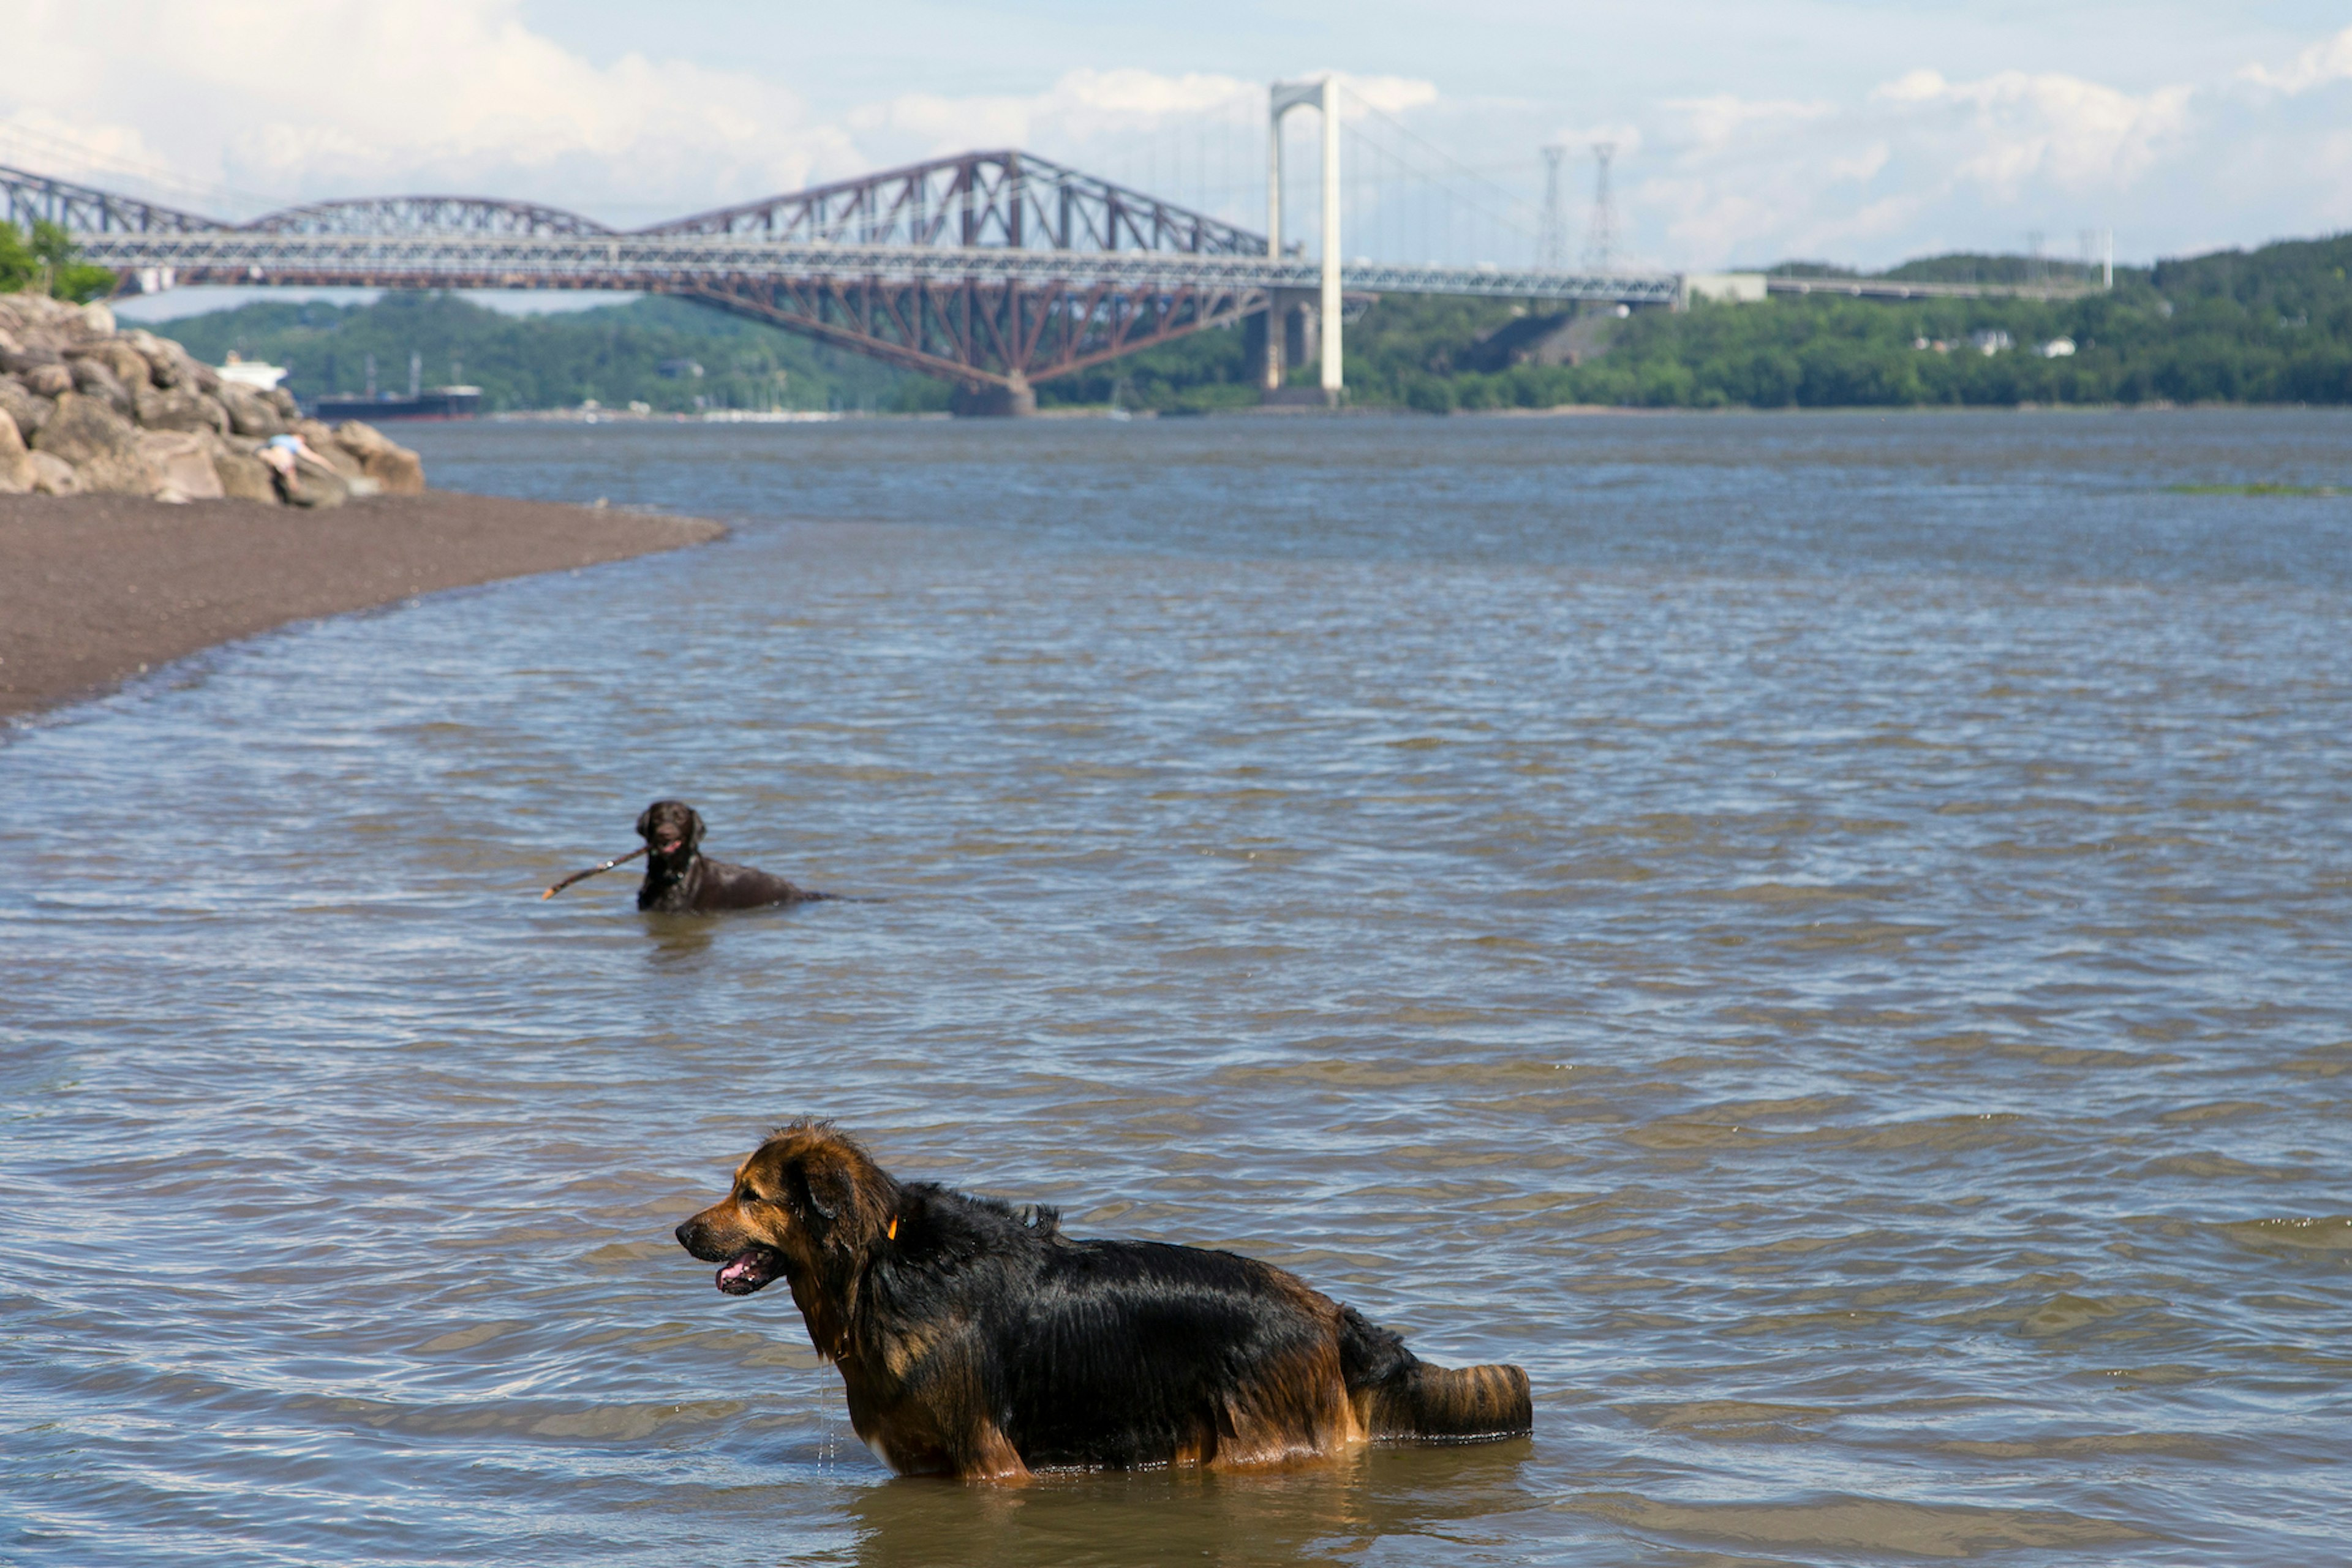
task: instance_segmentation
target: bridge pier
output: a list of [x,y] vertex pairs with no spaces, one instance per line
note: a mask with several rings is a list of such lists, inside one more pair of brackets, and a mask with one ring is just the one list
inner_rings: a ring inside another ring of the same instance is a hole
[[1013,374],[1010,384],[985,383],[976,385],[958,385],[950,395],[950,414],[960,417],[1013,417],[1034,416],[1038,407],[1034,392],[1024,376]]
[[1338,399],[1325,388],[1287,385],[1289,369],[1319,359],[1322,337],[1322,312],[1318,289],[1282,289],[1268,290],[1269,305],[1265,314],[1251,319],[1246,351],[1262,363],[1261,403],[1277,405],[1335,406]]

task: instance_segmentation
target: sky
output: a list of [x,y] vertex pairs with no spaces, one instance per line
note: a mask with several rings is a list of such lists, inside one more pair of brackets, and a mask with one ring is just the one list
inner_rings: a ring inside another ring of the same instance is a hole
[[[0,0],[0,160],[236,218],[305,199],[450,191],[530,198],[627,226],[940,153],[1010,144],[1262,222],[1260,96],[1268,81],[1337,71],[1350,85],[1350,168],[1395,174],[1383,197],[1434,173],[1504,216],[1475,235],[1375,230],[1367,214],[1350,244],[1523,264],[1539,222],[1541,145],[1565,144],[1569,248],[1587,238],[1595,141],[1612,142],[1618,260],[1696,269],[1813,258],[1869,268],[1954,249],[2080,255],[2086,233],[2113,230],[2118,258],[2137,261],[2352,228],[2352,11],[2294,0],[2116,5],[1941,0],[1654,0],[1637,6],[1486,0],[1160,4],[871,0],[866,5],[571,0]],[[1312,142],[1309,122],[1292,132],[1295,157]]]

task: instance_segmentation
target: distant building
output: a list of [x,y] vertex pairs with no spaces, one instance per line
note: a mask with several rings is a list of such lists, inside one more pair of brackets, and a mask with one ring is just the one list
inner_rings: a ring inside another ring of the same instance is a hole
[[1731,272],[1727,273],[1691,273],[1684,276],[1675,309],[1685,310],[1694,302],[1706,300],[1727,303],[1763,302],[1767,297],[1767,275],[1760,272]]
[[2070,337],[2061,336],[2040,344],[2036,352],[2042,357],[2051,359],[2073,356],[2077,353],[2077,345]]
[[2013,345],[2011,335],[2006,331],[1996,329],[1983,329],[1969,334],[1969,343],[1983,354],[1990,355],[2011,349]]
[[702,379],[706,374],[703,366],[695,361],[683,358],[673,358],[660,361],[656,366],[657,374],[664,379]]

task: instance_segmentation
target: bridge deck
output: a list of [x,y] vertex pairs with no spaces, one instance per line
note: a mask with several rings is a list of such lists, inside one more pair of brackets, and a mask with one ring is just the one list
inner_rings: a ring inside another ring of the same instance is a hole
[[[1103,251],[820,244],[698,236],[303,235],[222,229],[87,235],[78,243],[88,260],[131,273],[170,273],[177,280],[379,284],[383,286],[654,289],[734,279],[850,279],[948,286],[970,279],[1029,286],[1107,283],[1124,288],[1244,289],[1316,289],[1319,265],[1307,260],[1160,251]],[[1359,261],[1342,267],[1343,288],[1356,291],[1671,304],[1679,293],[1679,275],[1399,265]]]

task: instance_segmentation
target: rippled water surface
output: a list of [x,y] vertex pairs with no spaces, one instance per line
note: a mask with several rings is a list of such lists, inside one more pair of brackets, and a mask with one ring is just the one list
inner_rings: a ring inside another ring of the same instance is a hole
[[[436,427],[415,433],[443,485],[719,515],[736,531],[705,550],[443,595],[221,649],[0,741],[5,1047],[0,1072],[0,1560],[31,1564],[1359,1562],[2318,1563],[2352,1532],[2352,500],[2176,493],[2175,484],[2352,482],[2352,421],[2280,415]],[[862,1450],[784,1293],[729,1300],[668,1237],[771,1121],[834,1115],[899,1173],[1066,1207],[1069,1228],[1229,1247],[1291,1267],[1443,1361],[1517,1361],[1538,1390],[1532,1441],[1370,1454],[1282,1476],[1056,1478],[1015,1489],[892,1479]],[[701,806],[714,852],[872,900],[714,922],[640,918],[620,873],[538,902],[553,876],[630,847],[635,811],[662,793]]]

